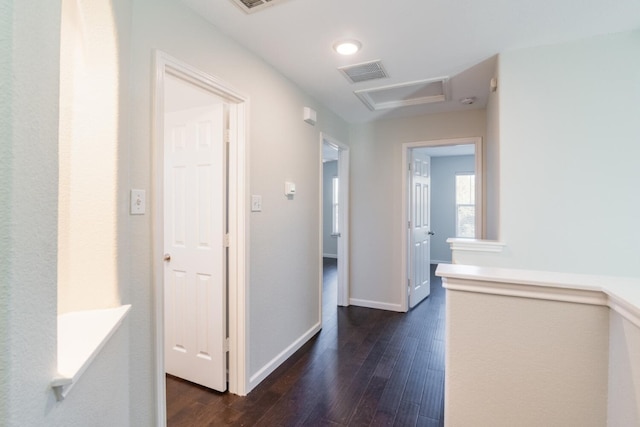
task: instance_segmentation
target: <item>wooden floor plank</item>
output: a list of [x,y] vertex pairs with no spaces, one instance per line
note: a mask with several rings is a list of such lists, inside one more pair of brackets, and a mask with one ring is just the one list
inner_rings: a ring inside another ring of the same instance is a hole
[[444,315],[445,293],[438,278],[432,274],[431,295],[408,313],[398,313],[359,307],[338,307],[336,303],[336,260],[325,259],[323,293],[323,329],[270,375],[247,396],[243,397],[213,391],[167,375],[167,418],[169,427],[188,426],[192,427],[225,425],[240,426],[368,426],[381,425],[438,427],[443,425],[444,383]]

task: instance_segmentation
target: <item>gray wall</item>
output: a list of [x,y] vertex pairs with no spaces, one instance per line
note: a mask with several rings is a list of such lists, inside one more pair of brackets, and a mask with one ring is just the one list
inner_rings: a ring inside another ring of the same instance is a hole
[[431,157],[431,218],[432,230],[436,233],[431,240],[431,263],[451,262],[451,252],[450,247],[446,240],[451,237],[455,237],[455,175],[459,172],[475,172],[475,157],[471,155],[463,156]]
[[323,256],[333,257],[337,257],[337,237],[331,235],[332,229],[332,178],[338,175],[337,165],[338,167],[338,161],[329,161],[324,163],[323,164]]
[[[396,119],[389,119],[368,123],[351,125],[348,144],[350,148],[350,222],[350,299],[353,304],[367,305],[390,310],[401,310],[402,275],[401,244],[403,225],[401,210],[402,197],[401,190],[404,177],[402,162],[402,143],[469,137],[485,137],[486,116],[484,110],[464,111]],[[487,168],[496,166],[487,163]]]

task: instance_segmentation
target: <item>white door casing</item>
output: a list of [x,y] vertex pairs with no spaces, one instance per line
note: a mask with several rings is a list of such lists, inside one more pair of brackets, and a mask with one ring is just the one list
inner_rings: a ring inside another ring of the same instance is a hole
[[408,165],[411,160],[411,154],[414,148],[428,147],[432,148],[438,147],[474,144],[476,183],[475,187],[476,191],[476,239],[482,239],[484,235],[484,167],[482,138],[477,137],[461,138],[410,142],[402,143],[401,170],[402,175],[400,192],[402,201],[399,207],[401,221],[398,225],[402,230],[399,249],[401,258],[401,265],[399,285],[402,311],[407,311],[410,305],[408,284],[411,277],[410,266],[410,257],[411,253],[410,246],[411,235],[408,231],[407,225],[412,215],[410,201],[411,175],[408,171]]
[[409,275],[410,285],[409,304],[411,308],[415,306],[430,294],[430,239],[433,232],[430,227],[430,207],[431,179],[430,172],[431,160],[429,156],[413,148],[411,157],[411,161],[408,165],[410,177],[410,205],[411,219],[409,223],[409,230],[410,254],[409,259],[410,271]]
[[[332,137],[326,134],[321,132],[320,137],[320,167],[319,171],[320,177],[319,181],[321,188],[323,183],[322,152],[322,148],[324,144],[328,144],[338,150],[338,178],[340,187],[339,192],[338,203],[339,209],[338,213],[339,233],[337,245],[338,268],[337,277],[337,304],[340,306],[350,306],[349,287],[349,267],[350,263],[349,254],[349,193],[350,187],[349,166],[350,162],[349,155],[349,147]],[[322,266],[322,257],[319,261],[320,265],[319,289],[320,299],[319,311],[322,313],[322,291],[323,287]],[[323,253],[322,243],[323,239],[323,232],[322,215],[321,213],[319,227],[320,254]],[[323,204],[322,195],[324,190],[320,188],[319,210],[322,214]]]
[[219,391],[227,390],[225,345],[226,335],[226,262],[225,256],[226,212],[226,169],[224,104],[219,104],[165,114],[164,230],[165,334],[165,368],[167,373]]
[[166,425],[165,349],[164,264],[164,155],[164,118],[166,107],[166,82],[168,78],[175,77],[223,98],[229,107],[228,182],[228,295],[228,384],[229,392],[243,396],[251,390],[248,374],[247,287],[249,273],[247,261],[248,253],[248,202],[247,165],[249,152],[248,133],[248,122],[249,98],[224,81],[159,50],[154,50],[153,133],[152,153],[153,157],[152,207],[151,216],[153,227],[153,258],[155,346],[154,376],[155,390],[155,413],[158,426]]

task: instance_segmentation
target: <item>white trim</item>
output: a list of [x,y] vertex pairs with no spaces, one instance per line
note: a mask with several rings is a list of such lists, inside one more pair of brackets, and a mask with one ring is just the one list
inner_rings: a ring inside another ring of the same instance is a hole
[[450,260],[437,260],[431,259],[430,264],[450,264],[453,262]]
[[229,392],[244,396],[248,391],[247,374],[248,360],[247,339],[248,312],[247,308],[248,258],[247,242],[249,241],[246,211],[246,194],[248,146],[247,126],[248,98],[224,82],[156,49],[154,57],[153,125],[152,146],[152,198],[154,202],[152,212],[153,240],[153,258],[155,321],[155,362],[156,408],[157,425],[166,426],[166,403],[164,357],[164,297],[163,274],[163,212],[164,100],[165,75],[169,74],[221,96],[230,101],[231,129],[237,129],[237,134],[232,132],[229,153],[229,234],[230,238],[229,259],[228,327],[229,331]]
[[338,255],[336,254],[331,254],[323,253],[323,258],[325,258],[338,259]]
[[551,272],[470,266],[464,265],[440,265],[435,273],[443,278],[443,287],[449,290],[564,302],[606,306],[640,328],[640,279],[599,276]]
[[409,212],[407,207],[408,199],[408,183],[407,166],[409,163],[410,150],[414,148],[431,147],[454,145],[473,144],[475,147],[476,199],[476,233],[480,239],[485,235],[485,226],[484,215],[485,208],[484,189],[484,175],[483,144],[481,136],[464,138],[447,139],[402,143],[401,190],[401,235],[401,246],[400,250],[401,260],[400,294],[401,300],[401,311],[405,312],[408,311],[408,291],[407,286],[409,275],[408,271],[409,267],[408,250],[408,230],[407,226],[409,219]]
[[391,311],[398,312],[405,312],[401,304],[393,304],[382,302],[366,300],[358,299],[351,298],[349,301],[351,305],[362,307]]
[[[350,209],[349,202],[350,179],[349,172],[349,147],[336,139],[321,131],[319,140],[320,160],[320,168],[319,172],[320,180],[319,203],[320,220],[319,225],[320,253],[322,253],[323,227],[322,219],[323,217],[323,180],[322,157],[322,147],[325,142],[334,147],[338,150],[338,177],[340,182],[339,199],[339,223],[340,229],[337,245],[338,273],[337,288],[338,306],[349,306],[349,273],[350,269],[349,248],[349,213]],[[320,264],[319,276],[319,284],[320,300],[322,303],[322,260],[319,260]]]
[[484,252],[499,253],[503,251],[506,244],[500,241],[476,239],[456,238],[450,238],[445,241],[449,243],[452,251],[461,251]]
[[274,358],[266,364],[251,377],[249,383],[249,391],[255,387],[290,357],[316,334],[321,330],[321,322],[319,322],[301,336],[294,342]]
[[67,395],[109,340],[119,328],[130,310],[131,305],[123,305],[118,307],[107,309],[89,310],[73,312],[58,315],[57,320],[58,346],[58,375],[52,380],[51,385],[58,401],[62,401]]

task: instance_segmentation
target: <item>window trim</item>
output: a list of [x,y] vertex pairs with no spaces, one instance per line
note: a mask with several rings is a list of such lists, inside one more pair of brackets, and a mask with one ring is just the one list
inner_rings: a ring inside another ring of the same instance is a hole
[[[476,214],[477,216],[476,201],[476,194],[475,187],[477,183],[476,173],[472,171],[468,171],[466,172],[456,172],[455,175],[454,189],[455,209],[455,238],[470,238],[474,239],[477,233],[476,229],[477,225]],[[474,215],[474,231],[473,236],[460,236],[459,209],[460,205],[461,206],[473,207]],[[458,203],[458,185],[457,178],[460,176],[473,176],[474,184],[473,199],[474,203]]]

